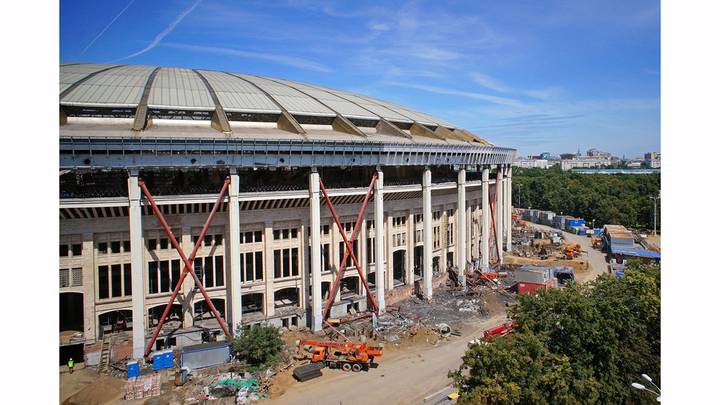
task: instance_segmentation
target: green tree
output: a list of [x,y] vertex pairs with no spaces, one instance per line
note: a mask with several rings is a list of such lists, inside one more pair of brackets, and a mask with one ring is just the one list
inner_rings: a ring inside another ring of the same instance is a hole
[[283,345],[278,329],[272,325],[262,324],[257,324],[249,326],[243,326],[240,336],[233,339],[232,344],[233,353],[255,369],[264,369],[277,364],[280,351]]
[[[595,218],[595,225],[600,226],[604,224],[620,224],[633,227],[653,228],[653,202],[649,197],[658,195],[660,188],[660,174],[640,175],[629,175],[581,174],[561,171],[557,168],[545,169],[529,169],[513,168],[513,203],[522,207],[529,207],[582,217],[589,221]],[[658,215],[660,210],[658,199]]]
[[519,305],[513,309],[514,317],[520,326],[513,335],[496,339],[492,343],[470,348],[465,354],[461,368],[450,373],[461,393],[471,403],[602,403],[606,404],[643,402],[655,399],[629,388],[631,383],[642,373],[648,373],[660,381],[660,268],[631,262],[626,268],[625,277],[618,279],[605,275],[592,283],[545,291],[535,295],[520,295]]

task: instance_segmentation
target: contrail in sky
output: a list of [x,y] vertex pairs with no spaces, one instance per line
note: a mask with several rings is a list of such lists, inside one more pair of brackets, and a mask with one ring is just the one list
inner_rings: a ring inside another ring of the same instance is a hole
[[114,23],[134,2],[136,0],[131,0],[110,22],[82,51],[80,55],[82,55],[101,37]]
[[129,59],[142,54],[152,49],[158,45],[162,39],[173,31],[179,23],[199,5],[203,0],[197,0],[193,5],[184,11],[169,25],[154,38],[146,47],[139,51],[118,60]]

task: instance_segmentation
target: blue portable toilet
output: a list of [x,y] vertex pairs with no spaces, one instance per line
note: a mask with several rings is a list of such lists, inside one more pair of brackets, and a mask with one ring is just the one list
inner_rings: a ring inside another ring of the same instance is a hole
[[140,376],[140,366],[138,361],[136,360],[132,360],[134,361],[128,361],[127,364],[127,378],[131,378]]
[[158,351],[153,354],[153,369],[157,371],[163,369],[172,368],[174,364],[174,355],[172,349],[165,349],[167,350]]

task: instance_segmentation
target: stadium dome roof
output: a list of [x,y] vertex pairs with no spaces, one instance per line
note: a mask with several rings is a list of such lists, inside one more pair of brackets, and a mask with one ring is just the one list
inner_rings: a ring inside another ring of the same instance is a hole
[[97,169],[158,167],[173,168],[222,167],[281,167],[463,165],[469,166],[509,164],[514,160],[515,149],[496,146],[463,129],[435,117],[398,105],[358,94],[290,81],[252,75],[196,69],[131,65],[66,63],[60,65],[59,124],[61,169]]
[[[107,136],[128,134],[128,130],[151,132],[153,136],[212,137],[222,136],[218,131],[230,136],[290,139],[294,136],[303,139],[324,138],[349,141],[360,141],[492,145],[486,141],[469,132],[436,117],[395,104],[358,94],[290,81],[245,74],[193,69],[134,65],[69,63],[60,65],[60,94],[61,124],[81,123],[85,125],[69,125],[61,127],[61,136],[87,136],[89,124],[93,132]],[[112,120],[88,120],[82,118],[104,118]],[[195,128],[189,128],[187,124],[194,121]]]

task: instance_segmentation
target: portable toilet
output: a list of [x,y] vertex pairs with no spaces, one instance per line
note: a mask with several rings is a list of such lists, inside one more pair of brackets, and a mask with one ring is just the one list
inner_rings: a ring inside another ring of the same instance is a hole
[[132,360],[134,361],[128,361],[127,364],[127,379],[140,376],[140,366],[138,361],[136,360]]

